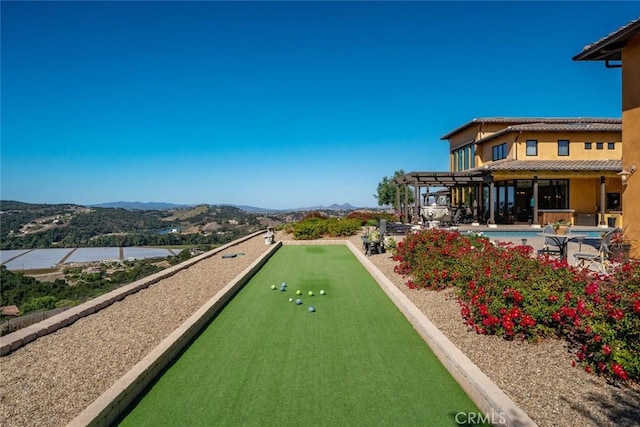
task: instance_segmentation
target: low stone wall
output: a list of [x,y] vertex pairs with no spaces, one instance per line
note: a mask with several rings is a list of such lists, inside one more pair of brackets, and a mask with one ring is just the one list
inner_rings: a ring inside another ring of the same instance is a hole
[[6,335],[42,321],[69,309],[71,307],[63,307],[50,310],[31,313],[7,320],[0,325],[0,335]]
[[209,258],[226,249],[266,232],[261,230],[195,257],[176,265],[126,285],[74,307],[68,309],[58,314],[32,325],[6,335],[0,338],[0,358],[42,336],[52,333],[61,328],[69,325],[81,318],[96,312],[130,295],[148,287],[157,282],[191,266],[205,259]]

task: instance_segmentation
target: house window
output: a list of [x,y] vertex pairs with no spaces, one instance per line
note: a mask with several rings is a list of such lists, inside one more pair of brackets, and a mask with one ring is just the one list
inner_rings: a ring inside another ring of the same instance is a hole
[[527,140],[526,143],[526,155],[529,156],[537,156],[537,145],[538,141],[536,140]]
[[471,168],[475,168],[475,147],[476,146],[472,145],[469,147],[470,159],[470,166]]
[[609,142],[608,145],[608,150],[614,150],[615,148],[615,143],[613,142]]
[[591,150],[592,148],[592,142],[585,142],[585,150]]
[[493,147],[493,151],[492,160],[496,161],[497,160],[503,159],[507,157],[507,147],[506,143],[502,143],[504,144],[500,144]]
[[620,193],[606,193],[606,209],[609,210],[620,210],[621,208],[621,200]]
[[569,156],[569,140],[558,140],[558,156]]
[[596,149],[599,150],[603,150],[603,143],[601,142],[596,142]]
[[540,179],[538,182],[538,201],[540,209],[569,209],[569,180],[564,179],[554,180],[546,180]]
[[470,154],[471,152],[470,147],[466,147],[464,150],[464,165],[463,165],[465,170],[470,168]]

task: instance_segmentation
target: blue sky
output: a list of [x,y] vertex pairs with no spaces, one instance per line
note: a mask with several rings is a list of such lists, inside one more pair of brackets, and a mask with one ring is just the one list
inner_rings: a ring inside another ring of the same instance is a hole
[[357,206],[376,206],[377,183],[396,172],[448,170],[448,145],[440,137],[477,116],[575,116],[620,117],[620,69],[606,69],[601,62],[575,62],[570,59],[588,45],[640,16],[638,2],[101,2],[2,2],[2,59],[1,199],[30,202],[91,204],[116,201],[239,204],[281,209],[347,202]]

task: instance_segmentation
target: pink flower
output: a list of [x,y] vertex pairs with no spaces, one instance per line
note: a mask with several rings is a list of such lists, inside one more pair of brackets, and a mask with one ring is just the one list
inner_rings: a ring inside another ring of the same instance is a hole
[[598,284],[595,282],[593,282],[591,283],[585,287],[585,293],[588,295],[593,295],[597,293],[598,291]]

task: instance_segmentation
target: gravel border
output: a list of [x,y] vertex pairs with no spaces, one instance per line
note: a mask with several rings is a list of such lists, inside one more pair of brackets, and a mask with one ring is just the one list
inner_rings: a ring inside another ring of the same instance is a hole
[[[43,337],[0,359],[0,426],[64,426],[105,391],[215,294],[267,250],[262,237],[257,236],[198,263],[65,328]],[[458,305],[450,293],[407,289],[403,278],[393,272],[394,263],[390,253],[369,256],[370,261],[423,311],[436,326],[535,421],[541,426],[640,426],[640,384],[633,383],[620,387],[612,386],[602,379],[571,366],[572,357],[564,343],[558,340],[549,340],[534,344],[518,341],[509,342],[496,337],[477,335],[463,324]],[[221,256],[228,253],[245,253],[240,256],[225,259]],[[357,247],[361,246],[360,235],[350,239]],[[276,240],[289,240],[290,236],[278,233]]]
[[[118,302],[53,333],[36,340],[0,359],[0,426],[64,426],[104,392],[229,282],[249,266],[268,249],[261,235],[227,249]],[[232,258],[222,258],[223,254],[244,253]]]

